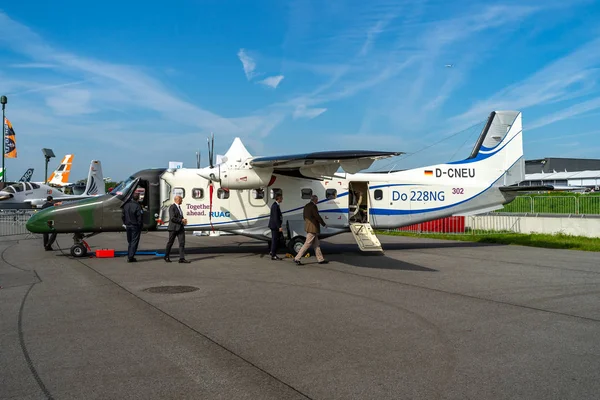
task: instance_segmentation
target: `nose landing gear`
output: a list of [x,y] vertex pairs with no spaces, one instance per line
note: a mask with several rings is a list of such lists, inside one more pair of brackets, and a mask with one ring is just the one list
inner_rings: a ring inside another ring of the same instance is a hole
[[91,249],[87,243],[84,239],[93,236],[98,233],[94,233],[87,235],[82,234],[84,233],[73,233],[73,239],[74,243],[70,250],[70,254],[74,257],[85,257],[89,251],[91,253]]

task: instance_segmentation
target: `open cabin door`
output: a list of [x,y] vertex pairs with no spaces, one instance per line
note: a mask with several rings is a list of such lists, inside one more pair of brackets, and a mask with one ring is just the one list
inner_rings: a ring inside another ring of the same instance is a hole
[[368,182],[350,182],[348,200],[349,198],[349,226],[354,238],[358,245],[361,251],[383,251],[380,243],[369,222],[369,189]]

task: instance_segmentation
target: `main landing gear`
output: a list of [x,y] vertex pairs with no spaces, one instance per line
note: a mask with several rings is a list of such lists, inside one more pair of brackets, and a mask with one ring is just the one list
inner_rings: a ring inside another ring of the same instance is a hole
[[80,233],[74,233],[73,238],[74,244],[70,250],[70,254],[74,257],[85,257],[91,249],[84,239],[95,235],[98,233],[94,233],[87,235]]
[[[306,238],[298,236],[286,242],[282,240],[278,241],[279,249],[285,249],[294,256],[298,253],[303,246],[305,242]],[[271,240],[269,239],[267,243],[268,245],[268,250],[272,249],[271,248]]]
[[298,237],[293,238],[289,241],[287,246],[290,253],[294,256],[296,256],[304,245],[306,238],[305,238],[301,236],[296,236]]

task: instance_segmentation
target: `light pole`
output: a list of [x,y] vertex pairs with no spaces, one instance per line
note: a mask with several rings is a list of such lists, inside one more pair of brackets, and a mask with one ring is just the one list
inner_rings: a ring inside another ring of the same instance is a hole
[[42,151],[45,157],[45,177],[44,182],[47,183],[48,179],[48,173],[47,175],[48,168],[49,159],[55,157],[55,155],[51,149],[43,148]]
[[5,106],[7,103],[7,97],[5,96],[1,96],[0,98],[0,102],[2,105],[2,182],[4,183],[6,182],[5,159]]

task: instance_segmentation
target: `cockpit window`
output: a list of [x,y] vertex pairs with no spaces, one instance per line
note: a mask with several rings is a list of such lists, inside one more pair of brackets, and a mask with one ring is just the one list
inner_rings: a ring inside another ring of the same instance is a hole
[[12,186],[9,186],[4,189],[2,190],[8,193],[15,193],[15,191]]
[[135,185],[134,184],[137,178],[133,177],[129,177],[128,179],[124,181],[113,189],[110,193],[111,195],[118,196],[121,198],[123,198],[127,197],[132,190],[133,190]]

